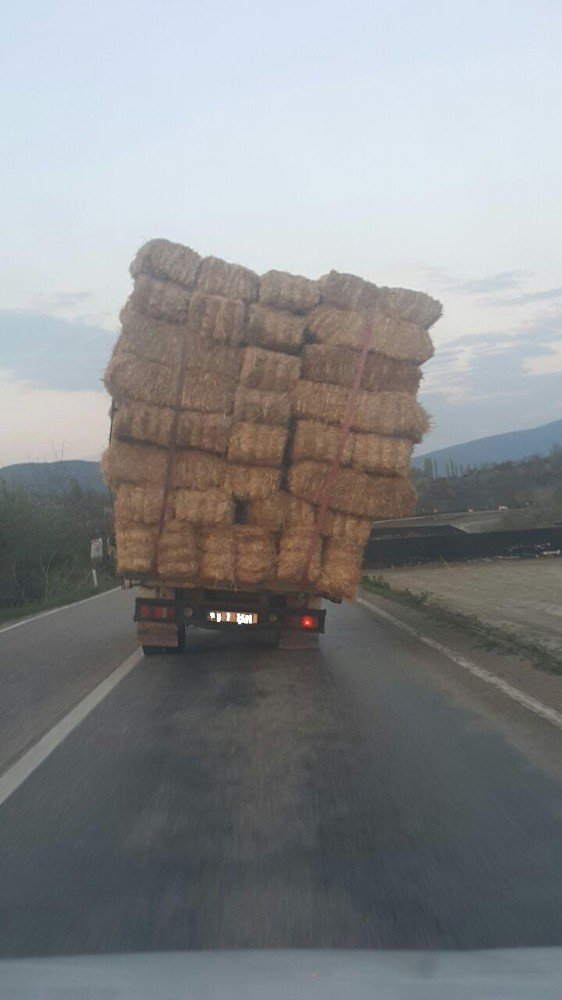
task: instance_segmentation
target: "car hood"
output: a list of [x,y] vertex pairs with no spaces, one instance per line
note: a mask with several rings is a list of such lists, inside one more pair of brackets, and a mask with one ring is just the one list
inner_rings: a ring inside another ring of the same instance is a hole
[[332,1000],[399,1000],[529,1000],[559,1000],[562,980],[562,947],[461,952],[336,950],[160,952],[4,960],[0,965],[0,997],[15,1000],[98,1000],[214,1000],[221,997],[230,1000]]

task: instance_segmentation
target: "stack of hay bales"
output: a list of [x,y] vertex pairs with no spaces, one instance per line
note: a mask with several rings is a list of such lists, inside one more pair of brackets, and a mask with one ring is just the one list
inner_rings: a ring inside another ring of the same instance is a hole
[[[317,281],[272,270],[260,278],[250,270],[163,240],[152,240],[139,251],[131,268],[135,289],[121,314],[122,328],[104,382],[113,399],[112,440],[103,460],[106,479],[116,495],[115,512],[119,569],[128,576],[161,579],[179,586],[258,587],[319,593],[335,599],[353,596],[359,579],[362,555],[374,519],[403,516],[412,510],[415,498],[407,474],[412,447],[427,429],[427,417],[415,399],[422,364],[433,352],[427,328],[440,316],[441,305],[423,294],[400,289],[383,289],[354,276],[333,272]],[[361,357],[364,365],[344,441],[341,429]],[[326,497],[327,475],[332,488]]]

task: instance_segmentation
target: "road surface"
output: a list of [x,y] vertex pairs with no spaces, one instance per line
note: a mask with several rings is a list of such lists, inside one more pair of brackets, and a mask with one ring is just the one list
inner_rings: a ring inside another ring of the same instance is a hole
[[[253,947],[462,949],[562,945],[562,784],[558,770],[562,732],[456,668],[450,661],[359,605],[329,609],[328,632],[317,651],[280,652],[254,643],[229,646],[215,633],[193,633],[185,655],[141,660],[0,807],[0,955],[9,956]],[[135,649],[131,593],[115,592],[0,633],[4,715],[0,739],[2,768],[14,768],[14,762]]]

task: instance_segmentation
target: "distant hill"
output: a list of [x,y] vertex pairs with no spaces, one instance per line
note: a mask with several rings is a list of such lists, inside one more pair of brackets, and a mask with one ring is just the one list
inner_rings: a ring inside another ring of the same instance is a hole
[[106,492],[107,488],[102,479],[100,463],[92,461],[70,460],[50,462],[34,462],[10,465],[0,468],[0,482],[16,484],[31,488],[42,489],[62,484],[69,484],[75,480],[84,489],[94,490],[98,492]]
[[479,467],[485,464],[496,464],[508,461],[517,461],[535,454],[546,456],[555,444],[562,445],[562,419],[531,429],[495,435],[440,449],[414,457],[412,464],[416,467],[422,469],[427,458],[434,460],[437,464],[437,475],[447,475],[447,464],[452,460],[458,468]]

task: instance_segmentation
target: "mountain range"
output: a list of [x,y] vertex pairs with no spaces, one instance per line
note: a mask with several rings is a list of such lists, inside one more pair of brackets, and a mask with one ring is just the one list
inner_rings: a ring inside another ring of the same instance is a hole
[[[516,461],[534,454],[547,455],[555,444],[562,446],[562,419],[535,428],[490,436],[414,456],[412,463],[416,468],[423,468],[427,460],[431,458],[438,475],[446,475],[448,465],[452,462],[458,469],[470,467],[476,468],[485,464],[496,464],[507,461]],[[106,492],[107,488],[103,481],[99,463],[94,461],[66,460],[53,462],[33,462],[11,465],[0,468],[0,481],[35,488],[42,488],[77,481],[82,488]]]

